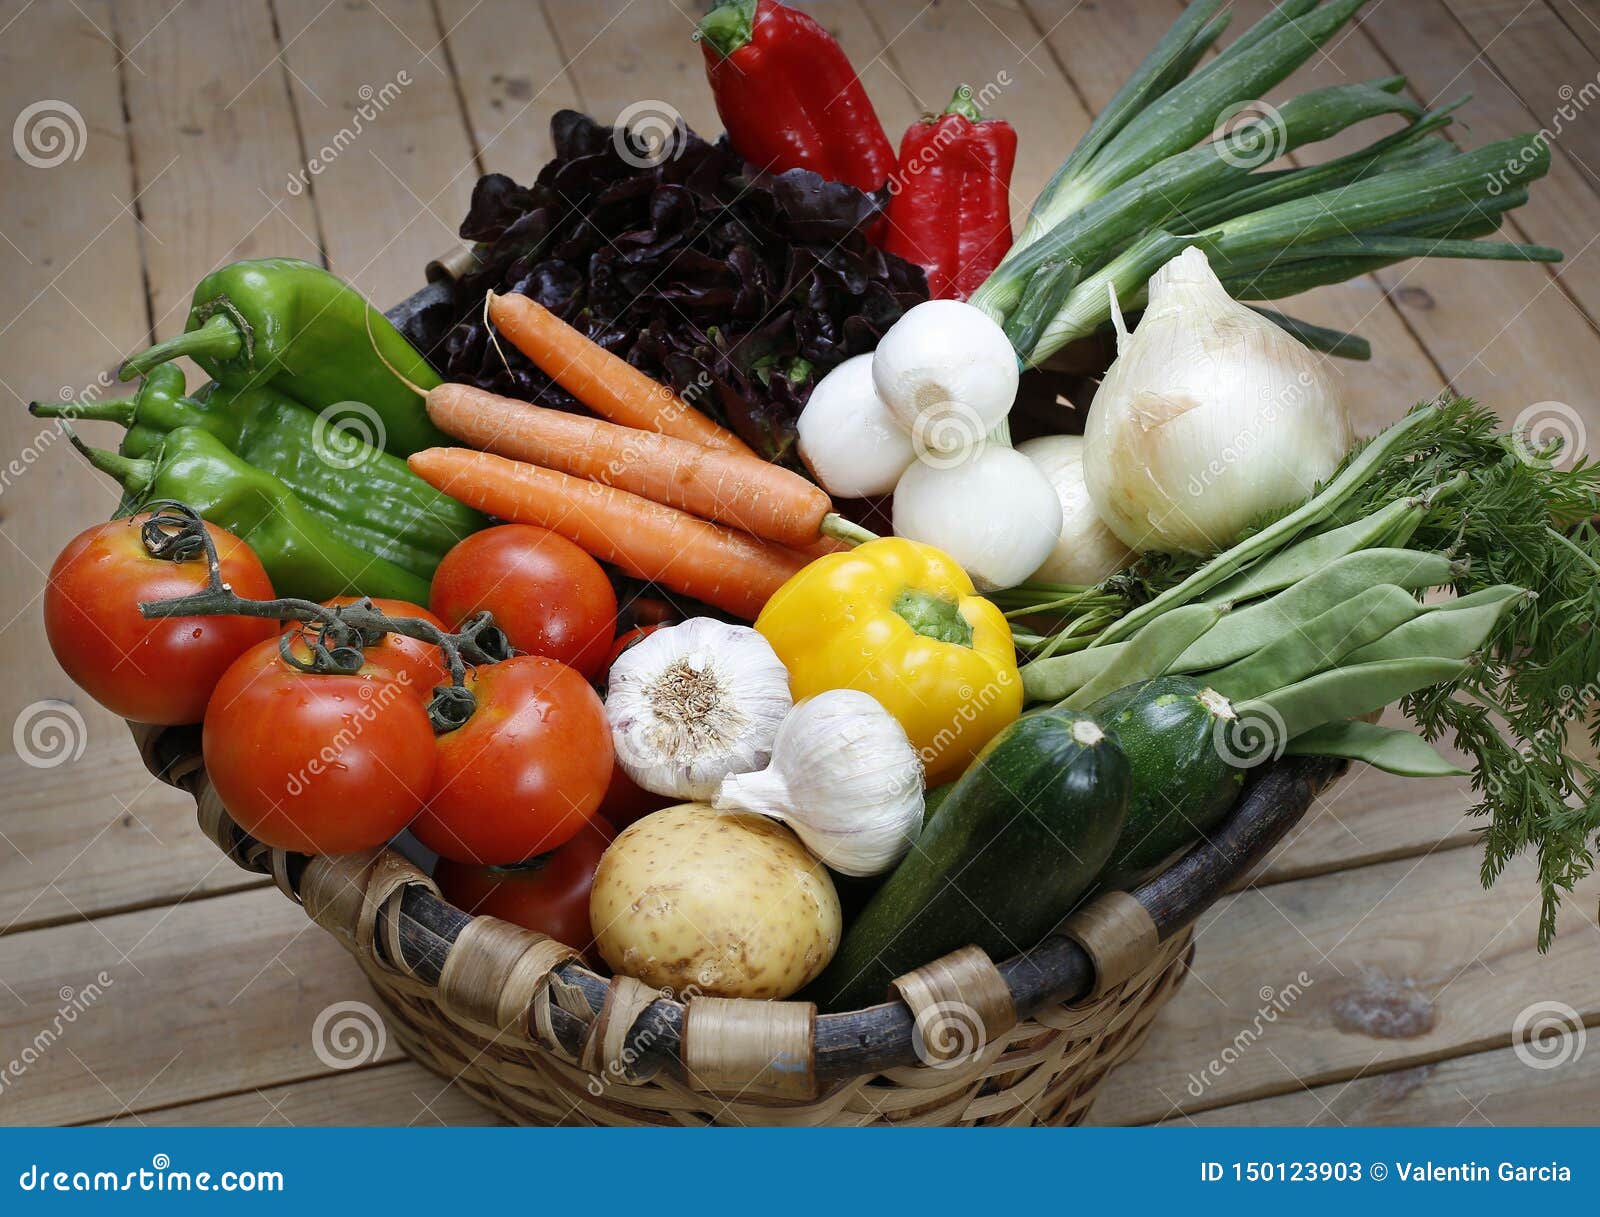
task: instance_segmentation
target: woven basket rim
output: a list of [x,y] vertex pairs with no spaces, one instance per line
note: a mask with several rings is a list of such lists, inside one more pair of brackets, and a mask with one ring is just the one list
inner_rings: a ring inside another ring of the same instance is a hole
[[[1151,950],[1185,930],[1213,901],[1241,879],[1304,814],[1318,793],[1345,772],[1348,763],[1333,758],[1280,758],[1256,768],[1226,822],[1131,893],[1153,929]],[[817,1076],[826,1080],[918,1064],[912,1010],[891,994],[882,1002],[854,1010],[815,1014],[813,1043]],[[1075,1003],[1096,992],[1096,958],[1080,941],[1059,931],[1027,951],[993,964],[1020,1020],[1047,1006]],[[436,983],[455,939],[476,916],[456,907],[423,882],[412,881],[399,888],[397,944],[378,939],[373,948],[382,961],[428,983]],[[198,798],[209,783],[201,760],[199,727],[159,728],[129,723],[153,774]],[[299,881],[312,857],[267,848],[225,817],[216,844],[242,868],[273,877],[284,893],[299,901]],[[654,1060],[641,1060],[641,1071],[675,1060],[688,1004],[664,992],[639,1019],[653,1024]],[[574,958],[556,970],[564,981],[582,991],[594,1014],[599,1014],[612,981]],[[412,867],[405,855],[390,842],[381,853]],[[765,999],[729,999],[765,1007]],[[398,948],[403,958],[387,958]]]

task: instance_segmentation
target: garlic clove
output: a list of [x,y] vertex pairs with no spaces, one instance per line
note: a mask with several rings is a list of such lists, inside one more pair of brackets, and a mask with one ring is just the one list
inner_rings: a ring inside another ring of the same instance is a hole
[[751,811],[785,822],[822,862],[839,873],[862,878],[888,871],[910,850],[922,828],[924,797],[922,763],[900,724],[870,694],[841,688],[798,702],[780,727],[773,745],[771,764],[763,771],[731,775],[722,782],[712,805],[719,809]]
[[611,670],[605,704],[618,763],[636,784],[653,793],[691,799],[710,799],[724,777],[765,767],[779,727],[792,704],[787,671],[765,638],[752,629],[707,618],[697,618],[652,633],[620,655]]

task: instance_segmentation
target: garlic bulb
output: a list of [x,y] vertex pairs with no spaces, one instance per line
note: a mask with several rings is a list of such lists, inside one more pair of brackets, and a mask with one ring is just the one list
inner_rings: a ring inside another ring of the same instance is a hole
[[1136,331],[1129,336],[1117,315],[1118,355],[1093,399],[1085,428],[1084,475],[1089,494],[1104,522],[1132,549],[1210,553],[1233,542],[1245,528],[1269,514],[1303,501],[1340,461],[1353,441],[1351,422],[1327,362],[1276,325],[1229,297],[1199,248],[1191,247],[1157,271],[1149,282],[1149,302]]
[[1010,587],[1026,581],[1054,550],[1062,528],[1062,509],[1054,488],[1038,467],[1023,454],[1009,447],[987,444],[953,463],[919,460],[909,468],[896,487],[893,505],[894,534],[940,548],[964,568],[980,591]]
[[908,310],[882,337],[872,357],[872,377],[880,397],[920,452],[951,454],[969,451],[1008,418],[1020,382],[1017,355],[1001,327],[984,312],[964,302],[946,299],[925,301]]
[[1096,585],[1128,564],[1135,556],[1099,516],[1089,496],[1083,474],[1083,440],[1079,436],[1055,435],[1039,437],[1017,445],[1017,449],[1032,461],[1053,485],[1062,509],[1062,526],[1053,551],[1031,577],[1031,582],[1072,585]]
[[611,667],[605,704],[618,763],[639,786],[654,793],[690,799],[710,799],[725,776],[766,766],[775,736],[792,703],[787,671],[764,637],[751,628],[707,618],[696,618],[655,631],[624,652]]
[[823,863],[842,874],[861,877],[884,873],[908,852],[921,830],[924,805],[922,764],[903,727],[870,694],[839,688],[798,702],[782,723],[772,749],[771,765],[758,772],[731,775],[723,781],[712,805],[721,810],[748,810],[785,822]]
[[797,448],[803,461],[825,489],[835,497],[858,498],[888,494],[915,457],[910,435],[902,429],[879,395],[872,379],[872,353],[849,358],[829,372],[814,388],[797,422]]

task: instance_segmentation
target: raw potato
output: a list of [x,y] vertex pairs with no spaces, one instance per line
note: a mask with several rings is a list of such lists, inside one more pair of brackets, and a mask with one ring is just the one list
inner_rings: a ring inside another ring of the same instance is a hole
[[598,949],[613,971],[680,994],[775,999],[791,996],[821,972],[840,944],[841,910],[826,868],[784,826],[756,814],[717,812],[704,803],[686,803],[655,812],[624,830],[603,855],[593,883],[590,912]]

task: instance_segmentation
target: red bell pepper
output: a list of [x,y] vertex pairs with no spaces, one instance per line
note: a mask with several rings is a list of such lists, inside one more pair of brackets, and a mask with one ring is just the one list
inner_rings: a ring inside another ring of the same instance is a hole
[[802,167],[868,192],[884,187],[895,167],[894,150],[863,88],[840,45],[812,17],[773,0],[724,0],[700,21],[697,32],[718,111],[735,150],[762,169],[775,173]]
[[931,297],[965,300],[994,270],[1013,243],[1008,191],[1017,148],[1017,132],[1003,120],[983,119],[966,86],[960,87],[943,115],[925,117],[909,127],[902,141],[898,167],[892,180],[887,232],[883,248],[925,268]]

